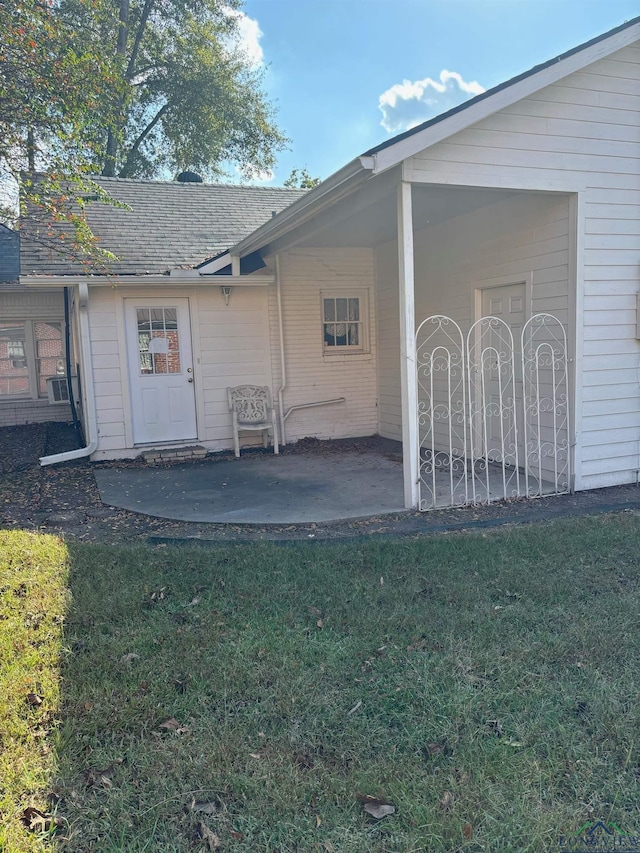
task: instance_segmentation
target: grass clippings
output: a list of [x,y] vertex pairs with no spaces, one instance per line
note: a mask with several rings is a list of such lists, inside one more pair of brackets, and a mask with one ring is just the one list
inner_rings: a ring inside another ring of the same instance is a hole
[[15,853],[43,850],[44,839],[49,838],[62,826],[61,820],[51,813],[53,805],[49,798],[56,762],[53,737],[59,718],[60,692],[60,671],[63,636],[63,622],[68,600],[66,547],[57,537],[20,532],[0,532],[0,850]]
[[[557,851],[559,838],[597,818],[640,834],[639,672],[638,613],[640,526],[634,514],[414,542],[290,547],[267,545],[183,549],[70,544],[72,608],[66,625],[62,717],[57,746],[58,772],[53,782],[66,828],[57,842],[60,851],[330,851],[392,853],[462,851]],[[26,685],[41,696],[41,685]]]

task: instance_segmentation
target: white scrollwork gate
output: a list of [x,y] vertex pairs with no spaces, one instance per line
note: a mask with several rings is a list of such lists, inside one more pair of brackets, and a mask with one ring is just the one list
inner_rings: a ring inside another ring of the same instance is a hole
[[561,323],[550,314],[536,314],[526,322],[516,343],[511,330],[500,317],[484,317],[473,324],[465,336],[457,322],[443,315],[435,315],[422,322],[416,332],[418,410],[420,510],[477,504],[516,497],[566,493],[569,489],[569,419],[566,335]]

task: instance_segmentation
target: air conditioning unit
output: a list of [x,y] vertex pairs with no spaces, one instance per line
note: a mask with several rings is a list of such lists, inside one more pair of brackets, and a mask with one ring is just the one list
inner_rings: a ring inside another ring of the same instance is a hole
[[[69,399],[67,379],[64,375],[47,378],[48,403],[54,405],[68,403]],[[78,401],[78,392],[77,377],[71,376],[74,399]]]

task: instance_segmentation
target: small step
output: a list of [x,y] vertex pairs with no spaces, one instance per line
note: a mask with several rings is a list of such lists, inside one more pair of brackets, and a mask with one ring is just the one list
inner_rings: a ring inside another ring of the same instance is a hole
[[145,462],[150,464],[162,462],[182,462],[188,460],[204,459],[207,455],[207,451],[204,447],[197,445],[192,446],[156,449],[151,449],[143,452],[142,457]]

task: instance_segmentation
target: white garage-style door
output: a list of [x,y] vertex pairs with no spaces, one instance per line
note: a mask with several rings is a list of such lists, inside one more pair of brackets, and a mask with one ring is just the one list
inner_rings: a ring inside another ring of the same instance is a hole
[[197,435],[194,376],[189,313],[189,302],[188,298],[158,299],[125,299],[125,315],[133,427],[134,444],[166,443],[195,439]]

